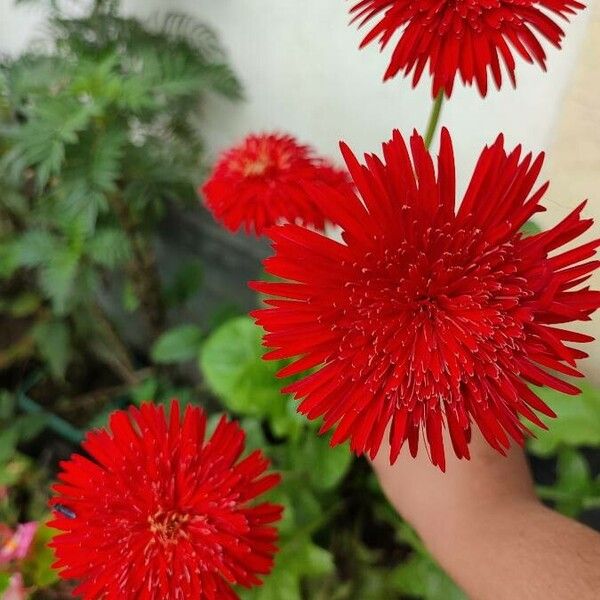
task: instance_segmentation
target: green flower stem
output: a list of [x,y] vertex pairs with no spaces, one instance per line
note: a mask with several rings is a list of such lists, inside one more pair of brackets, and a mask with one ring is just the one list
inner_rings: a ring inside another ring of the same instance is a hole
[[444,91],[441,89],[434,103],[429,120],[424,140],[426,148],[429,149],[437,130],[442,110],[444,98]]
[[66,440],[77,445],[84,439],[84,433],[56,415],[47,411],[21,391],[17,395],[17,399],[18,407],[25,412],[31,414],[39,414],[44,416],[46,426]]

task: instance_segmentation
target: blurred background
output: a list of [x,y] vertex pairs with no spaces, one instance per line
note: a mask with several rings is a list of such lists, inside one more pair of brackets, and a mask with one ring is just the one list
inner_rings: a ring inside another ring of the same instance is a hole
[[[224,409],[243,419],[251,446],[264,447],[286,478],[275,499],[287,506],[276,572],[259,591],[244,592],[243,598],[265,600],[381,600],[403,598],[450,600],[464,597],[428,555],[414,534],[386,505],[365,462],[351,460],[345,447],[332,451],[294,411],[274,375],[280,365],[261,362],[260,332],[244,314],[260,302],[245,283],[261,274],[260,260],[270,252],[265,241],[224,232],[201,206],[196,193],[219,152],[254,131],[287,131],[339,163],[338,142],[345,139],[356,152],[376,151],[394,128],[423,130],[432,107],[428,79],[413,91],[406,80],[380,81],[388,59],[373,46],[358,52],[362,34],[348,24],[347,3],[318,0],[42,1],[0,0],[0,523],[0,546],[19,532],[18,523],[35,523],[37,533],[25,555],[0,560],[0,597],[71,598],[69,586],[57,582],[45,544],[51,533],[44,525],[49,486],[60,458],[70,455],[88,428],[104,424],[110,410],[148,399],[200,402],[216,415]],[[482,147],[503,131],[509,144],[547,153],[545,175],[552,183],[538,226],[551,225],[588,196],[588,213],[600,220],[600,2],[594,0],[567,25],[563,50],[548,49],[548,73],[520,61],[517,70],[518,90],[491,91],[484,102],[472,88],[458,88],[443,109],[442,123],[453,131],[460,183],[464,184]],[[599,342],[585,349],[593,356],[582,364],[590,380],[579,400],[548,392],[544,396],[561,417],[529,447],[540,495],[560,510],[600,529],[600,400]],[[599,316],[581,329],[600,338]]]

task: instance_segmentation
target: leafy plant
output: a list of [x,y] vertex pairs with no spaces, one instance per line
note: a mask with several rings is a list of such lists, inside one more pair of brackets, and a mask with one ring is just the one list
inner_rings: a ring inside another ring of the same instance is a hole
[[[157,268],[153,238],[168,203],[190,203],[196,201],[195,188],[205,168],[202,142],[196,115],[203,97],[210,92],[234,100],[241,98],[241,89],[212,30],[188,17],[172,13],[148,23],[120,16],[116,2],[97,2],[86,17],[71,19],[54,10],[49,25],[54,50],[44,53],[30,52],[14,60],[5,59],[0,65],[1,120],[0,125],[0,180],[3,191],[0,202],[3,225],[0,235],[0,272],[6,288],[34,289],[35,301],[24,337],[10,362],[21,359],[24,352],[35,353],[48,364],[52,377],[61,379],[80,346],[104,357],[114,344],[116,332],[99,298],[109,276],[128,291],[126,309],[138,308],[152,337],[157,337],[166,327],[167,305],[183,301],[191,294],[189,281],[199,276],[189,268],[166,292]],[[120,370],[132,370],[132,359],[120,356]]]
[[[111,410],[151,400],[166,404],[175,396],[183,403],[200,403],[211,412],[213,425],[225,409],[243,422],[249,450],[261,448],[284,478],[269,499],[284,506],[276,568],[259,589],[238,591],[243,600],[392,600],[407,597],[428,600],[461,600],[464,595],[434,561],[416,535],[387,504],[368,465],[343,445],[331,449],[329,436],[318,436],[319,425],[298,414],[295,400],[280,391],[294,380],[276,376],[286,361],[263,362],[262,332],[249,317],[240,316],[225,303],[215,315],[204,315],[202,327],[178,309],[187,304],[203,286],[203,264],[184,260],[172,274],[160,273],[155,249],[157,232],[166,212],[193,203],[206,167],[199,114],[203,99],[210,93],[235,102],[243,93],[213,30],[185,15],[166,14],[145,22],[120,14],[117,0],[95,0],[86,16],[69,19],[52,0],[48,51],[31,51],[16,59],[0,58],[0,325],[4,330],[0,349],[0,522],[13,526],[28,519],[46,522],[49,481],[58,460],[74,451],[85,430],[106,425]],[[556,475],[537,488],[541,497],[563,513],[575,517],[600,506],[600,483],[592,465],[600,443],[600,393],[586,384],[579,399],[542,389],[536,392],[560,415],[529,444],[529,450]],[[53,532],[40,525],[30,556],[0,573],[0,593],[9,585],[11,571],[18,568],[37,598],[70,598],[71,590],[57,585],[47,542]],[[537,232],[534,222],[523,227],[525,236]]]

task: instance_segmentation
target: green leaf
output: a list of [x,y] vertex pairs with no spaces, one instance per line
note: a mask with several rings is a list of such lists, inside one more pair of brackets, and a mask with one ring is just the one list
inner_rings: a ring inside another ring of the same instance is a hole
[[575,518],[579,516],[584,508],[585,500],[593,493],[593,485],[590,467],[583,455],[571,449],[565,449],[559,455],[557,468],[558,474],[558,479],[555,488],[565,492],[565,497],[558,500],[555,507],[558,511],[567,516]]
[[334,571],[334,564],[332,555],[327,551],[316,545],[306,536],[298,536],[281,544],[281,548],[276,558],[275,567],[271,575],[266,578],[262,586],[251,590],[241,590],[240,595],[243,600],[302,600],[301,582],[304,577],[313,577],[327,575]]
[[136,386],[131,388],[130,393],[133,403],[138,405],[156,399],[159,389],[159,381],[153,377],[149,377]]
[[262,331],[249,317],[240,317],[227,322],[215,331],[206,341],[200,353],[200,367],[207,383],[214,393],[220,397],[227,408],[239,414],[263,417],[269,416],[275,409],[279,409],[285,400],[280,393],[281,382],[276,378],[276,373],[281,365],[263,360]]
[[306,437],[306,443],[296,448],[295,464],[309,465],[307,472],[311,485],[318,490],[327,490],[335,488],[341,481],[347,473],[353,461],[353,456],[347,444],[338,445],[332,448],[329,443],[329,436],[320,436],[311,432]]
[[188,361],[197,357],[204,338],[203,332],[198,326],[192,325],[185,325],[173,328],[161,335],[154,345],[151,351],[152,360],[157,363],[174,363]]
[[394,570],[391,576],[393,585],[397,591],[408,596],[420,598],[424,600],[466,600],[466,596],[432,559],[424,555],[414,554],[411,558]]
[[46,264],[56,251],[58,246],[57,238],[49,232],[44,230],[29,230],[23,234],[16,243],[16,260],[20,266],[29,267],[34,267],[42,264]]
[[522,226],[521,231],[526,237],[537,234],[537,233],[541,232],[541,229],[533,220],[528,221]]
[[33,336],[40,354],[47,363],[53,376],[58,379],[63,379],[71,357],[70,331],[65,321],[54,320],[38,324],[33,330]]
[[12,427],[0,432],[0,464],[5,463],[12,458],[15,452],[18,441],[18,431],[16,428]]
[[52,303],[54,312],[58,315],[63,315],[67,313],[68,304],[74,289],[75,281],[79,266],[79,257],[78,253],[69,248],[63,248],[52,256],[50,262],[41,269],[40,276],[40,283],[41,287]]
[[572,518],[577,518],[587,506],[596,504],[600,499],[600,485],[592,477],[590,467],[586,459],[582,454],[571,448],[564,448],[559,451],[557,466],[557,480],[553,486],[538,486],[538,493],[541,498],[553,501],[557,511]]
[[140,301],[135,292],[134,286],[131,281],[127,280],[123,286],[122,295],[122,303],[123,307],[127,312],[132,313],[139,309]]
[[15,420],[13,426],[18,433],[19,442],[25,441],[29,441],[37,436],[44,428],[46,424],[46,416],[42,413],[34,414],[22,415]]
[[555,453],[562,447],[595,446],[600,445],[600,392],[584,382],[578,384],[582,391],[580,396],[571,396],[546,388],[533,388],[536,394],[556,412],[558,418],[552,419],[544,416],[540,417],[547,424],[549,429],[545,431],[536,432],[537,438],[529,441],[529,449],[535,454],[542,456],[549,456]]
[[87,242],[87,251],[90,257],[95,263],[108,268],[113,268],[124,262],[129,258],[130,252],[130,247],[129,242],[124,232],[118,229],[108,228],[96,230],[94,236]]

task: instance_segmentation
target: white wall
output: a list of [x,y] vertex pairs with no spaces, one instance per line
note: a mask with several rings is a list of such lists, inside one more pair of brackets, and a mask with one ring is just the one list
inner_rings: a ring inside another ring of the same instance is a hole
[[[338,139],[345,139],[357,151],[374,151],[396,126],[406,132],[423,128],[430,110],[429,81],[425,78],[417,90],[412,90],[408,81],[399,79],[384,84],[380,82],[390,54],[381,55],[375,45],[359,52],[357,48],[362,34],[348,24],[348,2],[340,0],[125,0],[127,12],[149,14],[157,10],[185,10],[208,22],[219,32],[234,65],[245,85],[248,101],[242,105],[230,105],[220,100],[213,101],[206,108],[208,125],[206,134],[210,149],[214,152],[238,139],[251,130],[287,130],[314,144],[323,152],[336,157]],[[459,164],[466,171],[484,143],[492,141],[499,131],[504,131],[510,143],[523,142],[526,147],[536,150],[548,146],[562,95],[567,84],[587,22],[587,15],[583,12],[566,25],[567,37],[562,52],[549,47],[548,74],[521,61],[518,68],[518,90],[507,87],[498,93],[493,90],[484,102],[473,88],[458,88],[444,111],[443,120],[455,135]],[[11,0],[0,0],[0,51],[19,52],[43,28],[43,17],[40,10],[30,5],[14,8]]]

